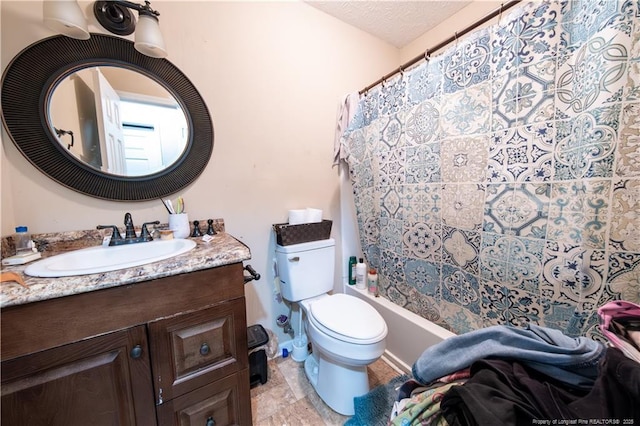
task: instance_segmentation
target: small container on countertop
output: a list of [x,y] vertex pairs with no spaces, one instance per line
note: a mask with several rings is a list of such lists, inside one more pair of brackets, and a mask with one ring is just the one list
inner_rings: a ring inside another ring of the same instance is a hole
[[170,240],[174,239],[173,231],[171,230],[160,230],[160,239],[163,240]]

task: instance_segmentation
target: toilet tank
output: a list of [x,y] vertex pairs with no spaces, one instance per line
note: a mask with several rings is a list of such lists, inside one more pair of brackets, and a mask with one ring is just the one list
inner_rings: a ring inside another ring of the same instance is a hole
[[280,280],[282,296],[287,300],[295,302],[317,296],[328,292],[333,289],[335,257],[335,243],[334,238],[311,242],[284,246],[276,245],[276,259]]

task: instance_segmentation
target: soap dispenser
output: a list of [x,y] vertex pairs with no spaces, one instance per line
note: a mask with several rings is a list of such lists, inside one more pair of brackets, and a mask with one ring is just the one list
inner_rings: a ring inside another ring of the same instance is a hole
[[16,254],[13,256],[7,257],[2,259],[2,265],[6,266],[19,265],[27,263],[40,258],[42,254],[34,249],[34,245],[28,232],[28,228],[25,226],[19,226],[15,228],[16,232],[14,236],[13,236]]
[[14,237],[16,254],[21,254],[27,252],[31,252],[31,245],[30,236],[28,232],[28,226],[19,226],[15,228],[16,233]]

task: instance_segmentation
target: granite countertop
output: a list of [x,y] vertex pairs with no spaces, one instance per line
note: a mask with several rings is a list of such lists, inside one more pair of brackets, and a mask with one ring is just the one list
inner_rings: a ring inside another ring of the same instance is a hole
[[[27,265],[11,266],[2,266],[3,272],[15,272],[23,277],[28,288],[24,288],[20,284],[13,282],[3,282],[0,288],[0,308],[2,308],[113,287],[131,284],[144,281],[237,263],[252,258],[248,247],[225,232],[218,232],[210,242],[204,242],[201,237],[191,239],[197,242],[197,246],[189,252],[161,261],[140,266],[111,272],[68,277],[50,278],[39,278],[27,276],[23,272]],[[45,252],[43,257],[54,255],[55,252]]]

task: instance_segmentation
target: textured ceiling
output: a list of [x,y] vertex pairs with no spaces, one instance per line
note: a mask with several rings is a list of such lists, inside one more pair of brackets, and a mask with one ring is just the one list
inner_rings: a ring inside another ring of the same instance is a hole
[[393,0],[362,0],[340,1],[327,1],[307,0],[306,3],[342,21],[358,28],[392,44],[398,48],[402,48],[452,15],[471,3],[471,1],[461,0],[423,0],[415,1]]

